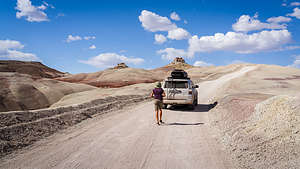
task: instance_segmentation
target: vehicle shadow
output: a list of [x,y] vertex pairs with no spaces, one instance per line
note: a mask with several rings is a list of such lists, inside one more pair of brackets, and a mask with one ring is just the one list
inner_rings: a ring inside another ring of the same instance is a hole
[[198,104],[193,111],[189,106],[183,105],[173,105],[168,108],[169,110],[178,111],[196,112],[207,112],[214,108],[218,103],[219,102],[215,102],[211,104]]
[[217,106],[218,102],[217,101],[211,104],[198,104],[197,108],[196,106],[195,109],[192,111],[197,112],[207,112],[211,110],[212,109]]

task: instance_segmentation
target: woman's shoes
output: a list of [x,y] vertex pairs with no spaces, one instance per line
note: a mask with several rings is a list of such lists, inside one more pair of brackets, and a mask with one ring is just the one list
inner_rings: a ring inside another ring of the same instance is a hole
[[158,123],[157,121],[157,125],[163,124],[164,123],[161,119]]

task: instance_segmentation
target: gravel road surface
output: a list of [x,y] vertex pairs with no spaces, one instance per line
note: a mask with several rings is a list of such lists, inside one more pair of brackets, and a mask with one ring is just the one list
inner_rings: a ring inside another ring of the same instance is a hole
[[[154,107],[152,102],[141,103],[133,107],[128,108],[103,116],[94,117],[66,130],[62,131],[27,148],[16,154],[8,156],[0,162],[0,168],[11,169],[9,168],[32,169],[117,169],[123,168],[128,169],[197,169],[230,169],[235,167],[231,160],[230,155],[226,153],[222,144],[218,142],[219,136],[217,132],[209,125],[208,112],[212,105],[206,101],[214,94],[215,90],[227,81],[225,77],[224,79],[205,82],[199,84],[199,106],[194,110],[190,110],[184,107],[173,107],[163,112],[163,118],[164,124],[159,126],[155,124]],[[224,76],[235,78],[253,69],[253,67],[246,67],[236,72]]]

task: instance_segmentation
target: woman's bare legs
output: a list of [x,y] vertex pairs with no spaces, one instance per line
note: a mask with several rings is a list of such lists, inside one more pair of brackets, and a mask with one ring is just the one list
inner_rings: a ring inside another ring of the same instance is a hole
[[162,109],[160,109],[160,121],[162,124]]
[[156,110],[156,116],[157,124],[159,124],[159,110]]

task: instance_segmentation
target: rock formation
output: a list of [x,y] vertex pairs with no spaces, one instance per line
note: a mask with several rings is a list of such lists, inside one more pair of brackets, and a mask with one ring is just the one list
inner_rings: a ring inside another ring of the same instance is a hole
[[124,63],[118,63],[120,64],[116,64],[118,65],[113,68],[114,69],[121,69],[128,68],[128,66]]
[[191,68],[193,68],[193,66],[186,63],[184,59],[181,57],[176,57],[171,63],[165,66],[151,70],[154,73],[161,76],[161,75],[166,76],[172,71],[175,69],[180,69],[187,70]]
[[192,65],[187,64],[183,58],[181,57],[176,57],[171,63],[165,66],[166,67],[176,69],[181,69],[186,70],[193,67]]
[[184,63],[182,64],[186,63],[184,59],[181,57],[177,57],[169,64],[177,64]]

